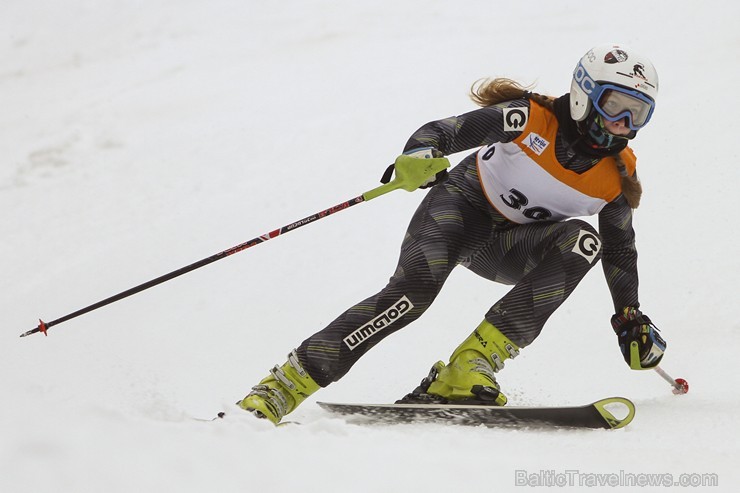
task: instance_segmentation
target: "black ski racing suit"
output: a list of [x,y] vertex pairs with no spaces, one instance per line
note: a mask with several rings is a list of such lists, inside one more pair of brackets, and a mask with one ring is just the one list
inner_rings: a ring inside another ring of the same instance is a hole
[[[381,291],[349,308],[325,328],[304,341],[297,350],[301,364],[322,388],[340,379],[363,354],[386,337],[417,319],[433,302],[451,271],[459,264],[485,278],[514,287],[488,310],[484,317],[519,347],[526,347],[538,336],[549,316],[562,304],[593,265],[570,252],[582,229],[597,235],[592,225],[578,219],[556,222],[541,222],[518,225],[508,220],[489,203],[481,187],[474,153],[463,159],[450,173],[447,181],[432,188],[413,215],[402,243],[399,262],[389,282]],[[599,253],[616,312],[627,306],[638,307],[637,291],[638,281],[631,209],[620,194],[600,211],[598,221],[602,248]],[[510,142],[522,132],[504,131],[502,108],[530,106],[527,99],[518,99],[499,105],[478,109],[462,115],[428,123],[411,135],[404,150],[432,147],[448,155],[497,142]],[[595,165],[600,159],[577,154],[559,131],[555,149],[557,160],[569,170],[580,174]]]

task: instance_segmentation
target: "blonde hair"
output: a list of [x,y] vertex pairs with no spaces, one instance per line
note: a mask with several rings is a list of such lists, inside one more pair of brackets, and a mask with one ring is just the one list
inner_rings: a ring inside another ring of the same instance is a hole
[[[507,78],[486,78],[477,80],[471,87],[470,97],[476,104],[482,107],[487,107],[515,99],[526,98],[539,104],[555,114],[554,105],[555,98],[531,92],[532,85],[526,86]],[[614,156],[620,176],[622,193],[631,208],[636,209],[639,205],[642,193],[642,186],[635,174],[629,175],[621,155],[618,154]]]
[[639,206],[642,194],[642,186],[637,176],[636,172],[631,175],[628,174],[624,161],[620,153],[614,157],[616,161],[618,170],[620,174],[622,193],[630,207],[634,209],[638,208]]

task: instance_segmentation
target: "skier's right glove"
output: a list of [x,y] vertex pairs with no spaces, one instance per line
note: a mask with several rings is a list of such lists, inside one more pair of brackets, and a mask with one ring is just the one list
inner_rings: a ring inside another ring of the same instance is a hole
[[[439,151],[430,147],[428,148],[422,148],[414,149],[404,152],[402,156],[418,159],[426,159],[444,157],[444,155]],[[437,173],[419,186],[420,189],[425,189],[446,181],[448,174],[446,169]],[[391,164],[385,171],[380,181],[385,184],[390,182],[395,166],[395,164]]]
[[641,370],[654,368],[660,363],[667,345],[658,330],[648,317],[642,313],[638,308],[626,307],[620,312],[611,317],[612,326],[617,336],[620,349],[626,362],[632,369]]

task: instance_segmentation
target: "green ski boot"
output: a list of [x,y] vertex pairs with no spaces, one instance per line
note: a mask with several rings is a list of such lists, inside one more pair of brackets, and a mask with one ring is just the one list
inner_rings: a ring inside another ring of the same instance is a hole
[[277,425],[284,416],[291,412],[302,402],[320,387],[303,368],[299,362],[295,349],[288,356],[288,361],[280,367],[276,366],[270,370],[270,374],[256,385],[246,397],[237,403],[241,408],[251,412],[259,418],[265,418]]
[[429,374],[413,392],[402,399],[398,403],[446,403],[480,405],[493,405],[502,406],[506,404],[507,398],[501,391],[494,374],[504,367],[504,361],[516,357],[519,353],[519,348],[490,323],[484,320],[466,340],[453,352],[447,365],[440,361],[433,366]]

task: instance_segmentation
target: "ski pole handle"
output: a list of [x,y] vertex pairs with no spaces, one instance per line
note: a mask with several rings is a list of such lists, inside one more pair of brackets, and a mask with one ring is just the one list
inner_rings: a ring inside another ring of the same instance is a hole
[[389,183],[371,190],[361,195],[262,235],[194,263],[151,280],[52,321],[45,322],[40,319],[38,326],[20,335],[24,337],[40,332],[46,335],[49,328],[135,294],[232,255],[333,214],[400,188],[409,191],[414,191],[428,179],[449,166],[449,161],[444,158],[436,158],[424,160],[424,166],[420,165],[419,160],[402,160],[403,156],[396,159],[396,178]]
[[684,379],[680,378],[674,379],[666,372],[657,365],[654,369],[659,375],[673,387],[672,392],[677,395],[687,394],[689,387],[688,382]]
[[367,201],[389,192],[400,188],[409,191],[415,191],[429,179],[450,166],[449,161],[445,158],[437,158],[421,159],[403,155],[397,158],[395,162],[395,177],[391,182],[364,193],[363,197]]

